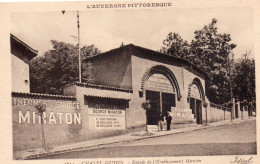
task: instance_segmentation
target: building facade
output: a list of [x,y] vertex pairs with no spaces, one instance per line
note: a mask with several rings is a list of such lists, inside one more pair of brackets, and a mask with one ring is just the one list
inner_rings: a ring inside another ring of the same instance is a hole
[[29,93],[30,91],[30,86],[29,67],[28,62],[38,54],[38,51],[37,51],[33,49],[22,41],[16,37],[14,35],[10,34],[10,38],[11,56],[11,61],[12,81],[12,91],[15,92],[22,92]]
[[[149,125],[156,125],[158,113],[162,113],[166,117],[167,111],[171,112],[173,118],[172,123],[190,123],[195,122],[198,124],[202,124],[206,117],[204,103],[208,101],[205,95],[205,81],[207,74],[197,67],[185,60],[140,47],[131,44],[87,59],[85,62],[91,62],[93,66],[91,70],[93,77],[96,90],[90,90],[90,84],[79,83],[68,86],[64,88],[64,94],[71,96],[78,96],[78,100],[88,108],[102,111],[104,109],[117,109],[122,110],[125,114],[125,128],[144,126],[146,123],[146,111],[140,106],[145,100],[151,100],[151,110],[147,112],[147,120]],[[93,107],[94,101],[103,103],[102,106]],[[117,103],[125,105],[121,109]],[[104,89],[97,89],[102,85]],[[123,101],[118,99],[123,99],[128,101]],[[110,88],[114,88],[113,92]],[[106,94],[107,91],[111,93]]]

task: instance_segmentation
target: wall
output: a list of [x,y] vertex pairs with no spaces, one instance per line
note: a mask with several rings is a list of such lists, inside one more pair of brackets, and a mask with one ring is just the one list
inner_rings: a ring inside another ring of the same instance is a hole
[[[15,56],[16,55],[11,55],[11,62],[12,80],[12,91],[15,92],[24,92],[29,93],[30,91],[30,87],[29,70],[29,65],[22,60]],[[25,82],[27,79],[27,83]]]
[[39,117],[34,106],[40,102],[46,104],[46,115],[45,119],[44,128],[46,140],[46,144],[50,146],[74,142],[84,140],[85,122],[87,121],[85,115],[85,111],[81,109],[81,105],[77,101],[71,100],[67,100],[56,98],[52,98],[32,96],[25,95],[23,96],[12,96],[12,103],[13,133],[14,151],[34,148],[41,147],[41,125],[39,122]]
[[249,114],[247,110],[247,107],[243,106],[243,104],[240,104],[239,100],[236,104],[237,104],[238,108],[238,114],[239,118],[244,119],[244,118],[248,118],[249,116]]
[[[210,105],[210,107],[208,107],[207,112],[207,116],[208,122],[215,122],[225,120],[231,120],[231,114],[230,109],[226,109],[224,110],[225,109],[220,107],[222,106]],[[241,119],[248,118],[248,111],[245,111],[245,109],[241,109],[241,111],[239,106],[238,108],[238,118],[233,118],[236,119]],[[205,114],[203,116],[203,120],[205,123],[206,119],[206,111],[204,111]],[[234,114],[235,116],[235,113]]]
[[92,74],[96,76],[94,76],[94,83],[100,85],[104,85],[128,89],[132,89],[131,68],[131,64],[130,55],[124,51],[125,52],[117,52],[107,55],[101,55],[94,60],[93,59],[93,63]]
[[[46,112],[44,119],[44,128],[46,144],[48,147],[52,147],[56,145],[60,145],[101,138],[118,135],[126,133],[125,126],[114,128],[106,128],[94,129],[89,127],[90,123],[88,112],[88,107],[79,103],[78,101],[72,100],[65,100],[60,98],[49,96],[48,97],[42,96],[41,97],[33,95],[28,97],[28,95],[24,95],[20,96],[13,96],[12,98],[13,140],[13,151],[19,151],[33,149],[42,147],[41,125],[39,121],[39,117],[36,112],[35,105],[40,102],[47,104]],[[120,118],[119,122],[122,122],[122,118]],[[106,119],[111,116],[105,116]],[[112,114],[113,116],[116,114]]]
[[208,121],[210,122],[214,122],[224,120],[229,120],[231,119],[231,115],[230,111],[220,109],[220,107],[211,107],[213,106],[209,107],[208,114]]
[[71,84],[73,85],[65,86],[63,89],[63,95],[70,96],[76,96],[76,85],[75,84]]

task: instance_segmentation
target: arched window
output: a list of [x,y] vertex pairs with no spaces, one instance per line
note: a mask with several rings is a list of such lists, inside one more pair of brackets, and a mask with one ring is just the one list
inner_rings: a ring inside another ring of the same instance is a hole
[[175,90],[173,86],[168,78],[162,74],[158,73],[155,73],[151,75],[148,79],[145,84],[145,90],[151,90],[160,92],[175,93]]
[[202,104],[204,100],[205,102],[205,96],[203,88],[201,83],[199,79],[197,78],[195,78],[189,86],[188,93],[188,98],[190,106],[191,111],[192,109],[192,114],[194,114],[194,118],[195,118],[198,124],[202,124]]
[[150,100],[151,104],[151,109],[147,114],[148,124],[153,125],[157,124],[157,118],[159,114],[160,113],[161,113],[166,116],[168,110],[170,112],[172,107],[176,107],[176,100],[180,98],[180,93],[178,84],[176,79],[174,75],[167,67],[159,65],[158,65],[149,69],[143,76],[141,89],[143,90],[146,100]]
[[[156,65],[146,70],[145,74],[143,76],[141,83],[141,92],[145,92],[144,91],[145,84],[151,76],[155,74],[160,74],[165,76],[171,84],[175,90],[176,95],[178,100],[180,100],[181,97],[179,85],[175,76],[171,70],[164,66],[160,65]],[[154,75],[156,76],[158,75]]]

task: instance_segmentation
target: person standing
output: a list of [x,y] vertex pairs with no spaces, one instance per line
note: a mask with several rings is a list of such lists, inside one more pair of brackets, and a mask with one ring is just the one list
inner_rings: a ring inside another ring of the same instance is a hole
[[171,130],[170,129],[171,122],[172,120],[172,116],[171,116],[169,111],[168,110],[166,118],[167,126],[167,131]]
[[163,129],[163,124],[164,118],[161,112],[159,112],[158,117],[158,131],[162,131]]

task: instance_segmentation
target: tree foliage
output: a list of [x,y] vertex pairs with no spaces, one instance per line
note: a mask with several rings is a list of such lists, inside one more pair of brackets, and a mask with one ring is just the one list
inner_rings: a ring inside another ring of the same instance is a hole
[[235,97],[242,102],[242,101],[246,100],[247,102],[251,103],[253,110],[255,111],[256,100],[255,83],[255,61],[254,59],[249,57],[250,52],[245,52],[245,53],[241,55],[243,56],[235,61],[234,71],[234,75],[233,79],[234,83],[233,88],[233,92]]
[[206,94],[210,101],[216,103],[221,104],[226,102],[230,100],[230,93],[229,67],[231,62],[229,62],[229,54],[231,54],[231,50],[237,46],[235,44],[231,43],[231,39],[230,34],[222,34],[218,33],[216,25],[217,21],[216,19],[212,19],[212,21],[209,25],[205,26],[200,30],[195,31],[195,37],[193,41],[192,39],[191,46],[191,52],[196,55],[197,60],[195,60],[197,65],[204,70],[209,73],[209,78],[206,82]]
[[[31,92],[43,93],[56,94],[62,94],[61,87],[71,83],[79,80],[78,73],[78,45],[74,45],[62,42],[51,40],[51,43],[53,47],[52,49],[47,51],[43,56],[40,56],[34,59],[29,63],[30,67],[30,74]],[[83,46],[81,49],[81,57],[82,61],[88,57],[99,54],[101,52],[93,45],[88,46]],[[82,82],[91,82],[93,79],[93,77],[90,70],[92,66],[91,63],[82,62]]]
[[166,38],[163,42],[163,46],[160,50],[160,52],[173,56],[184,58],[188,58],[187,57],[189,50],[189,45],[187,41],[182,39],[180,35],[177,33],[172,33],[172,32],[168,34]]
[[206,81],[206,94],[210,101],[214,103],[221,104],[230,101],[229,73],[229,64],[228,60],[230,52],[237,46],[231,42],[230,34],[222,34],[218,33],[217,22],[216,18],[211,20],[210,24],[206,25],[201,29],[194,32],[195,35],[193,39],[190,44],[182,39],[179,34],[173,33],[169,33],[163,43],[164,46],[162,47],[161,51],[170,55],[181,57],[193,63],[206,72],[208,72],[209,77]]

